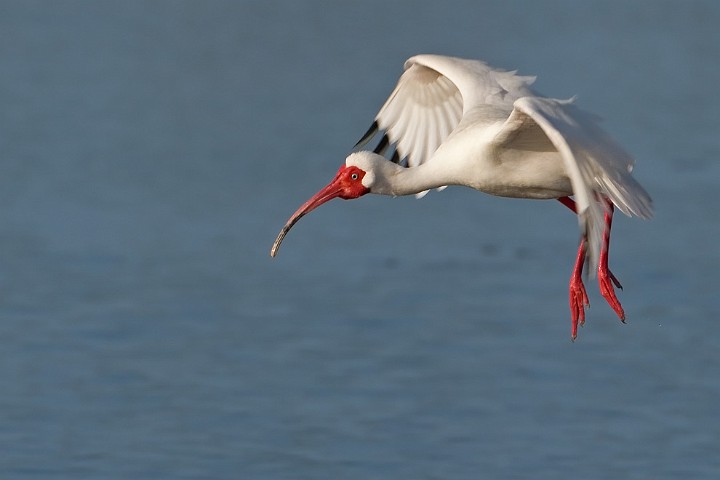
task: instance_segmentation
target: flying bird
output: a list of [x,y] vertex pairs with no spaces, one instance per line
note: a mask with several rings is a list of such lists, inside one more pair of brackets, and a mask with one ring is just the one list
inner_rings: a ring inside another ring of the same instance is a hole
[[[581,234],[575,263],[569,283],[569,298],[571,314],[571,339],[577,338],[577,326],[585,323],[585,308],[590,305],[582,278],[586,262],[592,272],[596,271],[601,294],[623,323],[626,316],[613,287],[623,288],[608,266],[608,253],[614,207],[631,217],[650,218],[653,210],[651,197],[631,175],[634,161],[598,124],[598,117],[575,106],[574,99],[562,100],[541,96],[529,88],[536,78],[494,68],[481,61],[436,55],[417,55],[407,60],[397,85],[379,111],[367,133],[362,137],[330,183],[300,207],[283,227],[269,252],[274,257],[287,233],[301,217],[333,198],[354,199],[369,193],[394,196],[415,194],[419,198],[431,190],[453,185],[466,186],[495,196],[535,199],[556,199],[577,214]],[[361,150],[366,144],[379,138],[373,150]]]

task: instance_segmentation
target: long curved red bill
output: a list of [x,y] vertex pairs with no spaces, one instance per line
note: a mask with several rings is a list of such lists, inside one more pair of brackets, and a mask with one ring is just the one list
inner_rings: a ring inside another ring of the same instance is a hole
[[270,253],[271,257],[275,257],[282,242],[286,235],[299,219],[311,211],[330,200],[339,197],[343,192],[343,187],[340,181],[340,174],[330,183],[301,206],[290,218],[280,232],[272,246]]

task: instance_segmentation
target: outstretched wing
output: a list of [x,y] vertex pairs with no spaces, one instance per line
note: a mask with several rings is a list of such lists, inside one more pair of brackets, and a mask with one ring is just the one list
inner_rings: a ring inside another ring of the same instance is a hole
[[463,106],[460,92],[453,82],[433,69],[414,63],[407,66],[396,87],[377,115],[375,121],[364,137],[359,141],[356,147],[362,146],[382,129],[385,133],[374,151],[383,155],[390,144],[395,144],[396,153],[393,159],[396,163],[405,162],[406,166],[413,167],[426,162],[459,123],[462,116]]
[[[493,69],[483,62],[435,55],[418,55],[406,61],[405,70],[395,88],[377,115],[373,124],[355,147],[362,147],[381,131],[385,132],[375,149],[375,153],[385,154],[392,143],[396,149],[390,159],[396,163],[404,164],[408,167],[414,167],[427,162],[438,148],[461,122],[463,114],[478,104],[512,103],[520,94],[527,94],[527,87],[535,77],[520,77],[511,72]],[[422,196],[427,192],[422,192],[417,196]]]
[[581,110],[572,104],[572,100],[560,100],[534,96],[520,98],[514,102],[514,109],[493,142],[500,147],[511,148],[521,132],[538,129],[549,139],[560,154],[571,182],[581,229],[588,238],[588,252],[591,265],[596,266],[599,258],[606,206],[602,197],[609,198],[625,215],[649,218],[652,214],[652,202],[650,196],[631,175],[634,160],[599,127],[595,116]]

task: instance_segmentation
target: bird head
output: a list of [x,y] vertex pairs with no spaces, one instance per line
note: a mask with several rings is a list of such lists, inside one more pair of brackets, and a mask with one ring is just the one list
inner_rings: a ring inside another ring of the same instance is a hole
[[276,254],[285,236],[296,222],[305,215],[316,208],[334,198],[349,199],[354,199],[364,195],[370,192],[370,187],[365,185],[371,176],[364,170],[350,161],[351,155],[345,165],[341,166],[333,180],[301,206],[290,218],[280,232],[272,247],[270,254],[274,257]]

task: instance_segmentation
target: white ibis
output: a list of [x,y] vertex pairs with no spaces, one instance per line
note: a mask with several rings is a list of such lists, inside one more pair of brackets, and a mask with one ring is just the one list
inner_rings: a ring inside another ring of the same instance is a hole
[[270,253],[274,258],[288,230],[304,215],[333,198],[354,199],[369,193],[395,196],[414,194],[421,197],[430,189],[459,185],[497,196],[536,199],[556,199],[577,214],[582,235],[569,285],[572,339],[576,338],[578,324],[585,324],[585,307],[590,305],[582,277],[586,260],[597,273],[601,293],[623,323],[626,317],[612,285],[623,288],[608,267],[608,252],[614,206],[629,216],[652,217],[651,197],[631,175],[634,160],[598,126],[598,118],[576,107],[573,99],[561,100],[540,96],[529,88],[535,78],[495,69],[480,61],[433,55],[418,55],[407,60],[397,85],[377,115],[371,127],[356,145],[356,150],[378,135],[381,139],[373,151],[355,151],[348,156],[332,181],[298,209],[279,233]]

